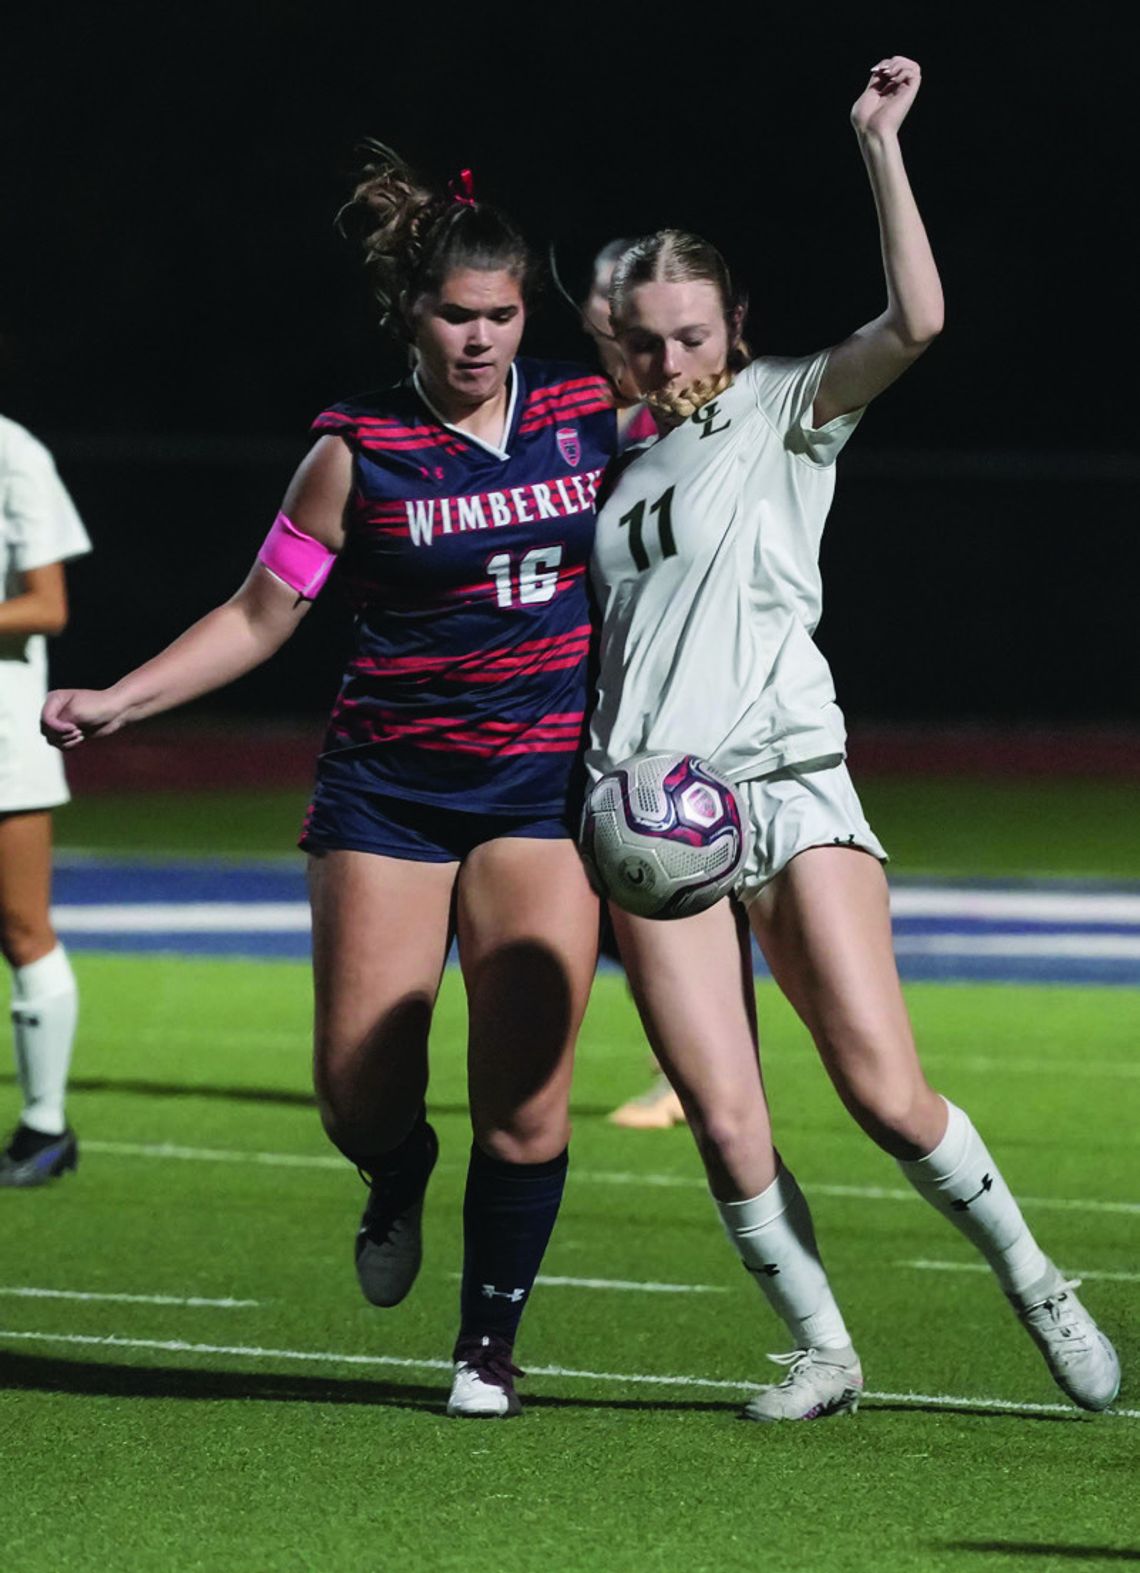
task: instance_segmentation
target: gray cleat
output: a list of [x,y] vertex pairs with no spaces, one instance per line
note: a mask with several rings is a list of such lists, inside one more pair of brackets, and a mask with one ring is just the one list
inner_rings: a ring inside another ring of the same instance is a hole
[[425,1122],[422,1158],[409,1173],[379,1177],[365,1175],[371,1190],[356,1237],[355,1254],[357,1277],[366,1300],[378,1307],[390,1308],[402,1302],[412,1287],[422,1263],[422,1217],[426,1187],[438,1155],[438,1142],[433,1128]]
[[840,1350],[795,1350],[788,1354],[768,1356],[774,1363],[789,1366],[788,1373],[779,1383],[756,1394],[742,1410],[742,1418],[756,1421],[809,1420],[856,1411],[864,1383],[860,1364],[853,1348]]
[[1092,1412],[1106,1409],[1118,1395],[1121,1377],[1120,1365],[1115,1349],[1073,1292],[1081,1280],[1067,1280],[1051,1262],[1049,1274],[1024,1296],[1012,1300],[1016,1312],[1043,1355],[1056,1384],[1079,1406]]

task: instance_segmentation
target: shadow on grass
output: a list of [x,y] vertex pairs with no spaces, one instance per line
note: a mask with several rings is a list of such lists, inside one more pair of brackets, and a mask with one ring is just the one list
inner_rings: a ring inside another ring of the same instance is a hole
[[[173,1367],[129,1366],[21,1354],[0,1350],[0,1391],[20,1391],[129,1399],[175,1399],[201,1402],[247,1400],[285,1403],[388,1407],[442,1413],[446,1399],[445,1372],[436,1386],[364,1379],[339,1379],[281,1373],[192,1370]],[[738,1402],[719,1400],[645,1400],[578,1398],[524,1393],[526,1410],[601,1409],[619,1412],[658,1411],[735,1414]]]
[[988,1541],[960,1541],[939,1543],[930,1549],[981,1554],[1026,1557],[1047,1557],[1065,1559],[1140,1562],[1140,1550],[1135,1549],[1049,1543],[992,1540]]
[[[311,1092],[277,1088],[232,1087],[161,1082],[132,1078],[92,1077],[76,1076],[69,1079],[68,1090],[72,1092],[124,1094],[164,1099],[188,1098],[315,1109],[315,1098]],[[429,1100],[429,1113],[440,1116],[467,1116],[467,1103],[450,1104]],[[572,1105],[573,1115],[583,1118],[603,1116],[609,1112],[610,1105],[590,1105],[575,1101]],[[16,1086],[16,1077],[11,1074],[0,1074],[0,1086]]]

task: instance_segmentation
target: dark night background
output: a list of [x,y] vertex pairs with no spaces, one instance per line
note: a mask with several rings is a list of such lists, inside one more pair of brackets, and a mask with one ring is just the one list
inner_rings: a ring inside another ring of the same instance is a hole
[[[479,193],[509,209],[538,247],[557,240],[568,274],[607,237],[676,223],[714,238],[752,292],[749,338],[755,350],[813,351],[878,313],[883,297],[872,202],[846,115],[876,59],[898,51],[921,61],[925,83],[903,134],[905,155],[944,277],[949,317],[943,339],[868,415],[844,458],[825,545],[826,607],[821,633],[850,719],[1118,723],[1134,719],[1136,460],[1126,448],[1134,350],[1133,181],[1125,167],[1137,97],[1110,11],[932,6],[467,8],[286,4],[55,6],[8,24],[4,128],[0,409],[47,439],[95,539],[96,554],[72,570],[73,620],[54,657],[56,682],[101,685],[153,651],[241,581],[322,405],[400,374],[399,360],[377,335],[357,258],[332,228],[362,136],[386,139],[432,177],[472,165]],[[298,714],[324,708],[338,677],[344,615],[322,602],[288,650],[208,708]],[[527,330],[530,352],[583,356],[588,346],[550,289]]]

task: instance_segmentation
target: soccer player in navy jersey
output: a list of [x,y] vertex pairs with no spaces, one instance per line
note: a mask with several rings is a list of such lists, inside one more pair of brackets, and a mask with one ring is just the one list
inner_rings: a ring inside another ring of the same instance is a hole
[[465,1202],[461,1317],[449,1414],[499,1418],[519,1413],[513,1341],[560,1204],[566,1172],[571,1055],[595,968],[599,912],[575,848],[590,636],[586,583],[598,480],[617,443],[612,394],[603,379],[576,368],[518,359],[533,261],[522,238],[497,210],[473,199],[467,180],[445,195],[423,188],[388,150],[378,147],[344,214],[358,221],[383,324],[411,349],[414,369],[399,386],[337,404],[316,420],[317,441],[289,484],[279,516],[243,586],[157,656],[105,691],[59,690],[44,707],[45,735],[65,749],[209,692],[269,658],[302,619],[333,561],[356,612],[356,641],[330,723],[300,844],[309,852],[316,1006],[315,1079],[322,1120],[331,1139],[371,1188],[356,1242],[358,1281],[370,1302],[392,1307],[408,1294],[421,1262],[421,1207],[438,1146],[425,1112],[430,1021],[453,931],[457,933],[469,1009],[469,1097],[473,1130]]

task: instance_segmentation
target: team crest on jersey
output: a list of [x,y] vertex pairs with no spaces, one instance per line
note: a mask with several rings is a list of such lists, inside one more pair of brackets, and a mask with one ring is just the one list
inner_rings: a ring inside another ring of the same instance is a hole
[[562,456],[568,464],[575,467],[579,464],[581,457],[581,444],[577,429],[572,427],[562,427],[557,430],[555,435],[558,448]]

